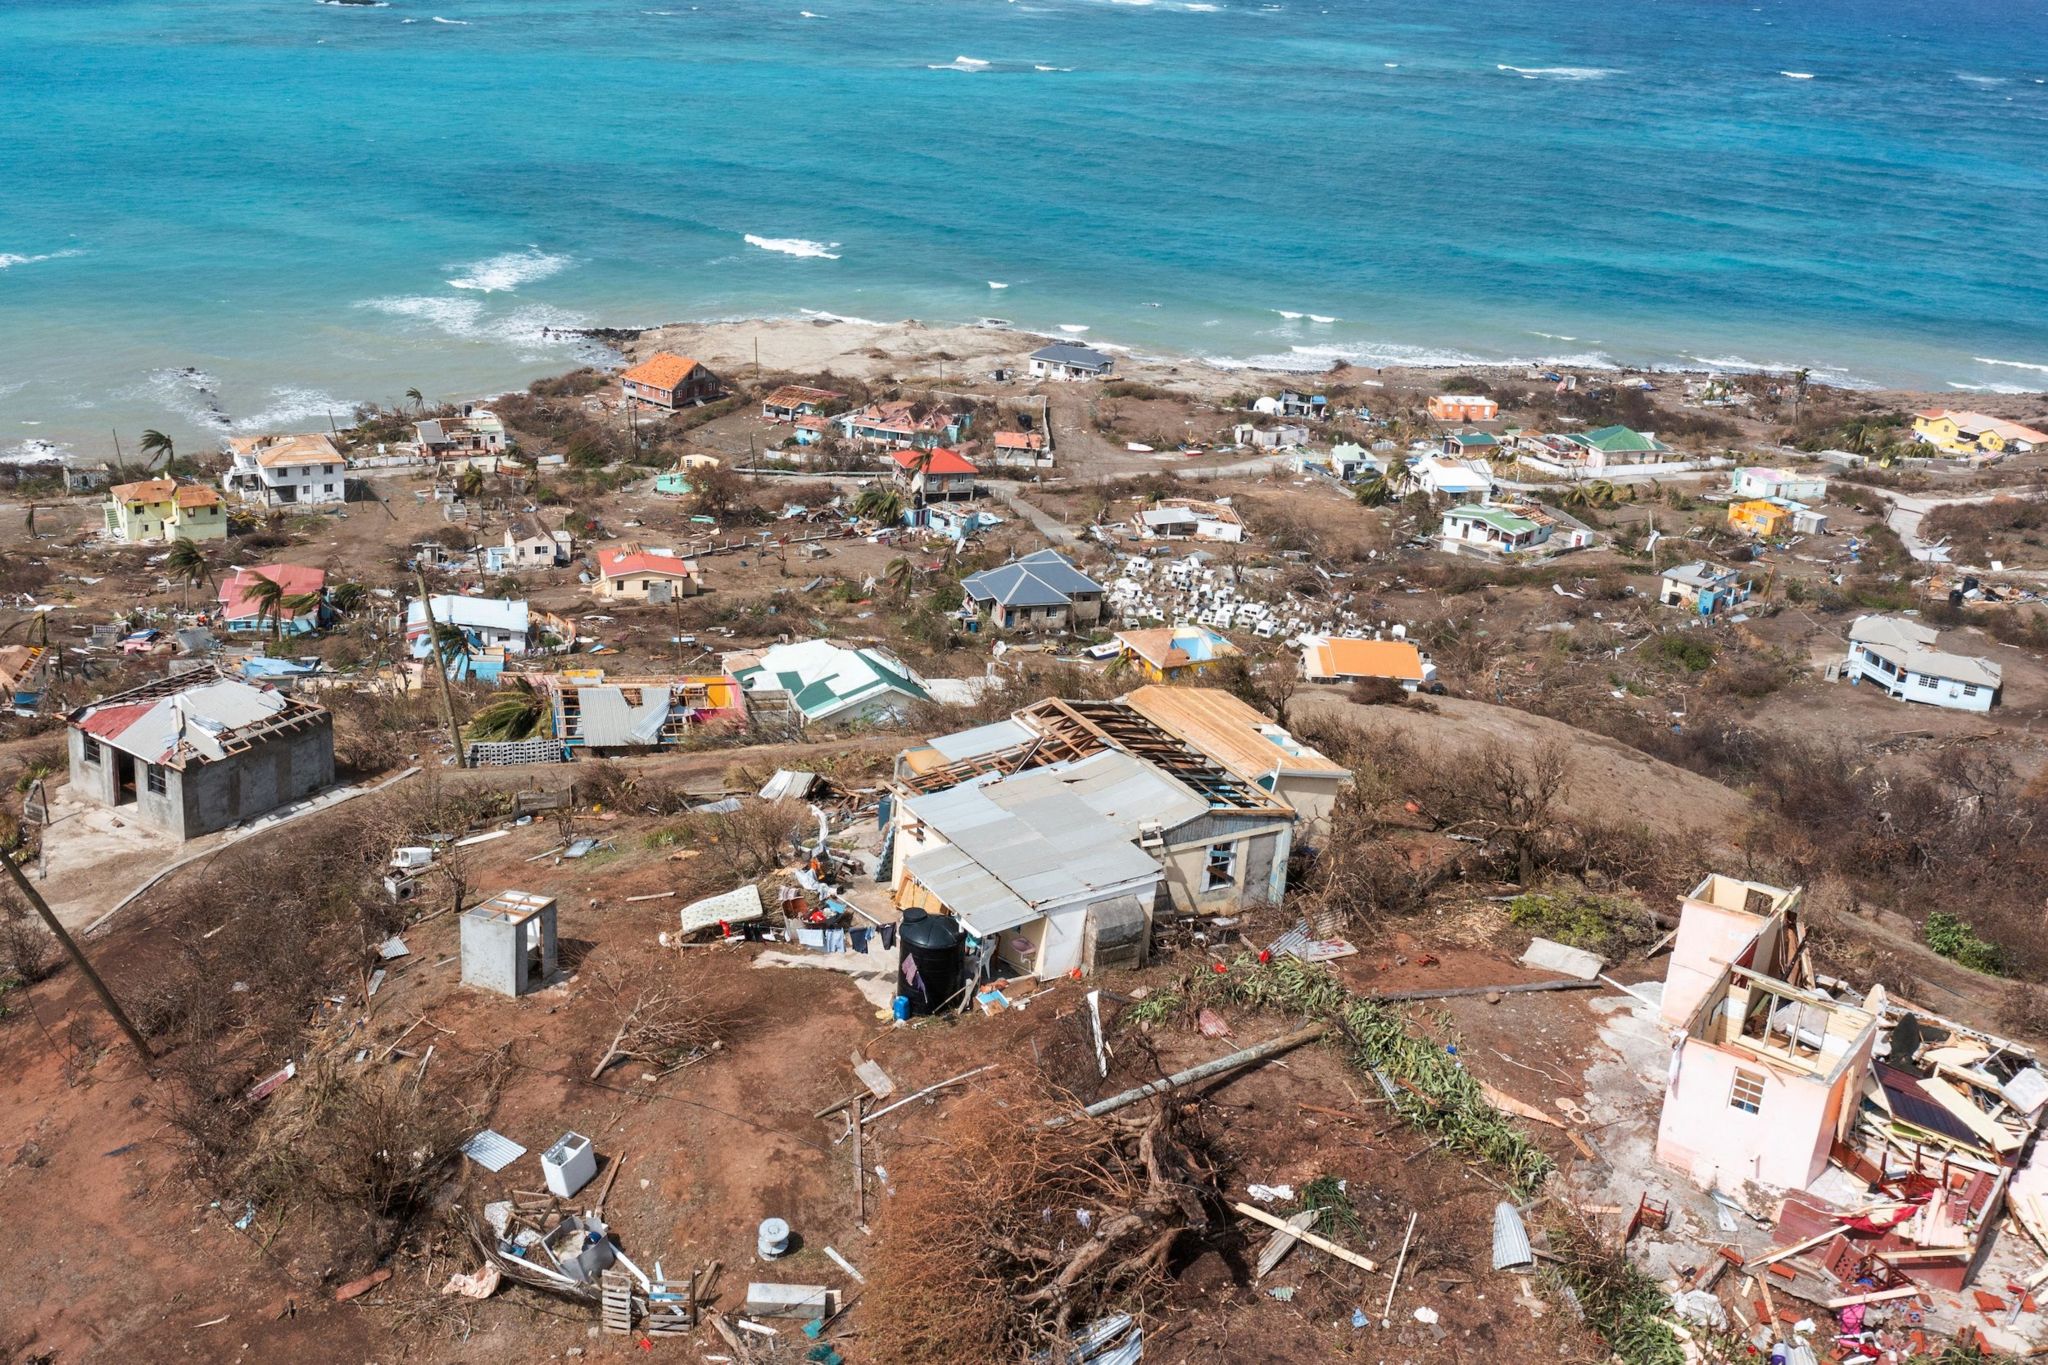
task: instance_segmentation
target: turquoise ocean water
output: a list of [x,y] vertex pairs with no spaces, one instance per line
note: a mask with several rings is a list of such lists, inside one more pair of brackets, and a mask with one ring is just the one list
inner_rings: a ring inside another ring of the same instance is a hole
[[367,7],[306,0],[5,0],[0,5],[0,451],[43,439],[95,455],[153,425],[190,440],[319,422],[357,400],[485,393],[573,363],[578,350],[542,327],[811,313],[959,322],[989,315],[1137,349],[1300,364],[1554,357],[1572,363],[1809,365],[1822,377],[1957,391],[2048,387],[2048,7],[2039,0],[1488,0],[703,0],[398,0]]

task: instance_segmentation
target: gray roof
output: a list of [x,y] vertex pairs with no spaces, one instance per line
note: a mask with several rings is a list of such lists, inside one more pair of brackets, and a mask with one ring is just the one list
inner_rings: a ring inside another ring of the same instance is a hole
[[670,692],[666,687],[649,686],[642,689],[642,701],[636,705],[627,701],[622,688],[612,685],[591,685],[576,688],[579,712],[577,734],[589,745],[597,747],[643,746],[657,744],[670,710]]
[[1932,627],[1899,618],[1879,615],[1865,615],[1857,618],[1850,627],[1849,638],[1852,643],[1877,645],[1902,650],[1930,650],[1938,640],[1938,631]]
[[941,792],[908,798],[904,807],[951,845],[911,855],[906,868],[979,934],[999,933],[1060,905],[1091,901],[1149,885],[1164,876],[1160,864],[1133,843],[1141,824],[1156,822],[1170,828],[1206,811],[1206,803],[1178,783],[1128,755],[1113,751],[1008,777],[990,774]]
[[1906,672],[1974,685],[1996,688],[2002,685],[2001,665],[1980,656],[1965,656],[1933,649],[1939,637],[1936,629],[1911,621],[1893,617],[1869,615],[1857,618],[1849,632],[1850,642],[1875,651]]
[[1067,604],[1074,593],[1103,592],[1103,586],[1081,572],[1056,551],[1044,550],[995,568],[976,573],[963,580],[962,588],[971,600],[995,602],[1007,606],[1031,607]]
[[1056,342],[1031,353],[1030,360],[1088,368],[1108,368],[1114,361],[1110,355],[1086,346],[1067,342]]
[[998,752],[1028,743],[1036,737],[1035,732],[1013,718],[950,734],[933,737],[928,742],[929,747],[951,763]]
[[1704,589],[1712,589],[1737,577],[1734,571],[1702,561],[1673,566],[1664,571],[1661,578]]

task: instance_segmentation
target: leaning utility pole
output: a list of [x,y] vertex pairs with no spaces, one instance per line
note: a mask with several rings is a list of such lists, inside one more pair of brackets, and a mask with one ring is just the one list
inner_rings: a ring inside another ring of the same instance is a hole
[[443,716],[454,751],[456,767],[466,767],[459,731],[455,720],[452,693],[437,627],[431,605],[431,598],[421,570],[415,565],[415,579],[420,594],[431,656],[434,661],[439,682]]
[[11,856],[0,851],[0,861],[15,886],[34,908],[72,961],[84,975],[104,1007],[122,1029],[141,1056],[145,1069],[153,1074],[154,1053],[145,1038],[116,1001],[77,943],[64,928],[47,903],[21,871]]

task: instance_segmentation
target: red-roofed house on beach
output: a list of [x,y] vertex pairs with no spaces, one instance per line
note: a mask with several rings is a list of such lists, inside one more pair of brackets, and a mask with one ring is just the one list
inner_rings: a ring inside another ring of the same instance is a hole
[[70,791],[80,800],[125,810],[130,818],[188,840],[250,820],[330,786],[334,780],[332,719],[325,709],[267,687],[236,680],[211,667],[162,678],[79,708],[68,715]]

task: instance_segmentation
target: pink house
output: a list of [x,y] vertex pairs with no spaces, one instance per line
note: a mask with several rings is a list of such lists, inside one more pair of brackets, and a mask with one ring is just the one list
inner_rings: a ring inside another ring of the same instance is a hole
[[1744,1181],[1779,1188],[1803,1188],[1824,1171],[1834,1144],[1848,1136],[1876,1042],[1882,1005],[1876,998],[1861,1005],[1833,999],[1815,984],[1797,917],[1798,892],[1714,874],[1684,899],[1661,1011],[1664,1022],[1674,1030],[1672,1063],[1658,1131],[1657,1158],[1703,1187],[1735,1191]]

